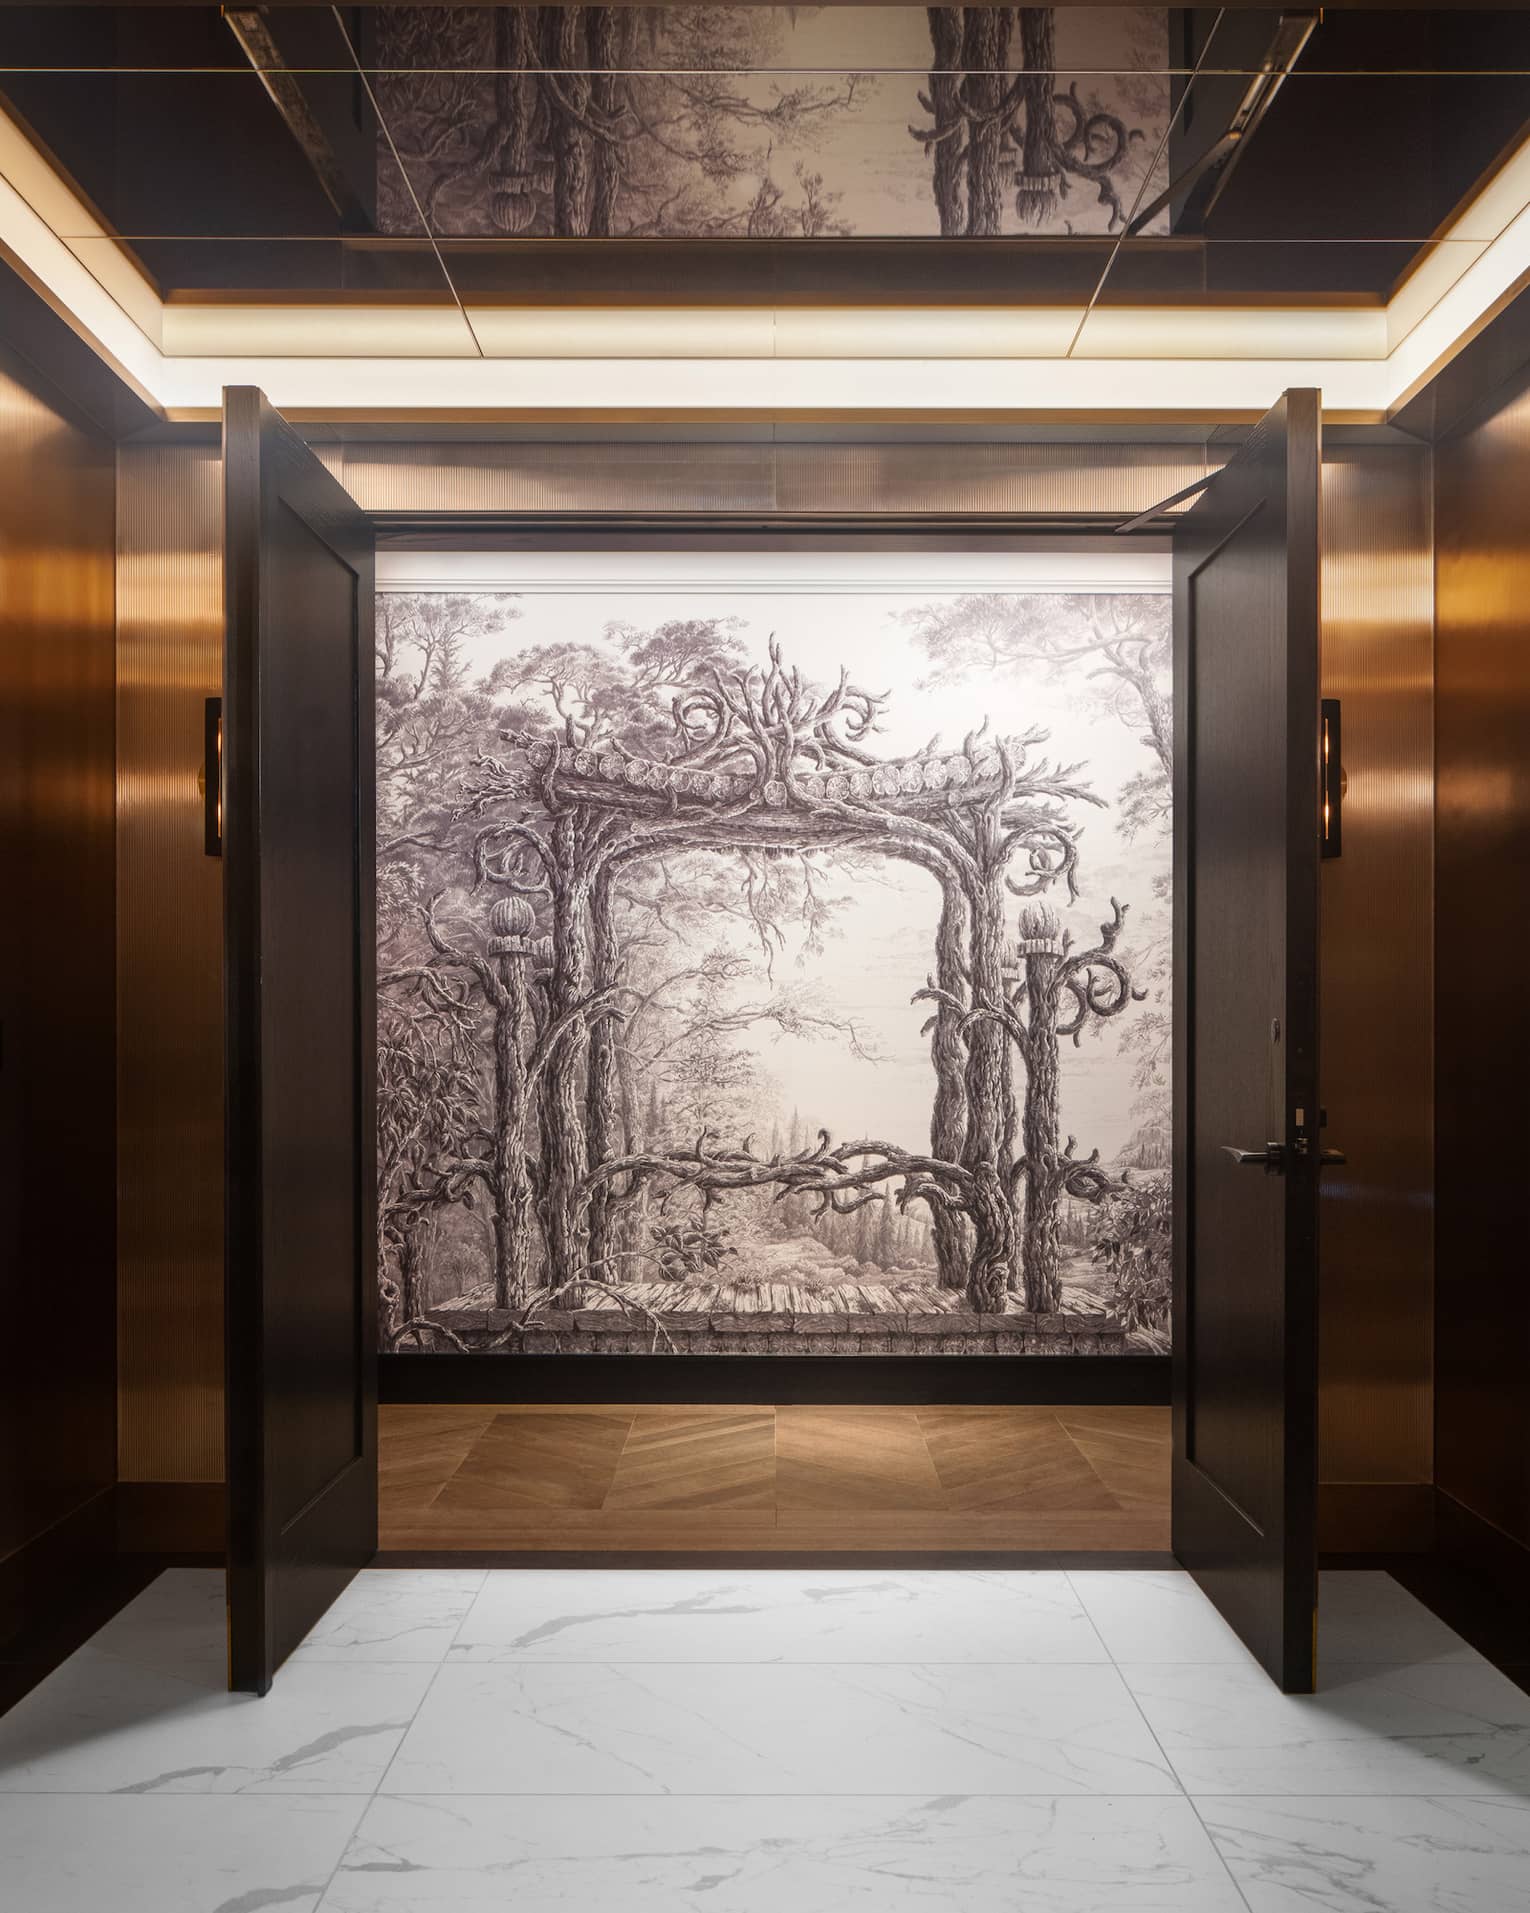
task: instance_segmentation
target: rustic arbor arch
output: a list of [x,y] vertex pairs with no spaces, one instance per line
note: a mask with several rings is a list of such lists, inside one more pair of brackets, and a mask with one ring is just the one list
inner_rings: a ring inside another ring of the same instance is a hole
[[[1070,767],[1040,756],[1044,732],[992,737],[986,721],[949,752],[935,739],[913,756],[881,759],[869,747],[887,700],[841,678],[827,692],[785,665],[773,639],[768,668],[714,673],[674,698],[668,754],[636,751],[594,719],[566,715],[560,732],[507,731],[508,754],[480,759],[467,813],[480,820],[473,848],[475,884],[499,890],[485,949],[452,940],[427,906],[426,927],[438,961],[470,970],[495,1014],[496,1134],[485,1154],[462,1165],[492,1191],[496,1225],[496,1302],[513,1307],[530,1299],[526,1219],[535,1210],[552,1285],[611,1281],[628,1255],[623,1223],[642,1192],[696,1190],[707,1207],[729,1190],[775,1186],[778,1197],[808,1194],[841,1214],[886,1199],[928,1206],[942,1285],[965,1290],[976,1309],[1002,1310],[1009,1290],[1025,1285],[1027,1306],[1056,1308],[1055,1228],[1051,1266],[1028,1266],[1017,1215],[1022,1184],[1032,1212],[1064,1191],[1097,1197],[1113,1186],[1097,1164],[1058,1147],[1056,1069],[1043,1070],[1040,979],[1014,990],[1020,945],[1005,935],[1006,897],[1033,898],[1060,884],[1075,897],[1078,844],[1068,805],[1099,802]],[[616,1034],[626,996],[615,914],[621,873],[672,851],[738,852],[768,859],[828,848],[869,850],[932,874],[942,894],[932,973],[923,991],[936,1087],[928,1152],[870,1138],[765,1156],[704,1131],[688,1150],[635,1150],[622,1118]],[[1044,994],[1054,1038],[1126,1007],[1131,984],[1115,945],[1120,908],[1100,951],[1063,956]],[[1023,1124],[1012,1071],[1016,1052],[1027,1069]],[[541,1144],[535,1159],[527,1143],[533,1107]],[[1066,996],[1077,1014],[1059,1024],[1056,1004]]]

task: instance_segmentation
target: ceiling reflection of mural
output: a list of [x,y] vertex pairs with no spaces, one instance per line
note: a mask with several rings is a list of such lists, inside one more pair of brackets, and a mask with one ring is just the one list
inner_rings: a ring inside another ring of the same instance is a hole
[[1101,234],[1117,231],[1166,184],[1164,140],[1169,111],[1164,8],[595,7],[391,8],[380,12],[379,99],[407,180],[385,155],[379,167],[379,220],[386,232],[418,231],[419,215],[441,236],[778,238]]

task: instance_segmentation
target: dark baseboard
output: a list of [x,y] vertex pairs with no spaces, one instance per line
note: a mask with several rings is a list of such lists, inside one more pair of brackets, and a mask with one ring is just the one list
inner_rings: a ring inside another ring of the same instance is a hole
[[1428,1553],[1435,1541],[1435,1490],[1430,1483],[1324,1483],[1319,1486],[1318,1515],[1319,1550],[1322,1555],[1355,1555]]
[[1166,1405],[1170,1398],[1170,1359],[1166,1356],[965,1357],[961,1356],[579,1356],[381,1355],[377,1366],[380,1403],[716,1403],[929,1405],[942,1404]]
[[113,1560],[116,1552],[113,1488],[102,1488],[0,1560],[0,1656],[8,1656],[14,1645],[44,1625],[84,1586],[90,1585]]
[[115,1546],[122,1555],[190,1557],[223,1560],[226,1523],[225,1488],[222,1482],[150,1482],[119,1482],[116,1492]]
[[385,1569],[471,1569],[669,1571],[677,1569],[758,1570],[1028,1571],[1167,1571],[1179,1566],[1173,1554],[1161,1551],[944,1550],[849,1550],[828,1548],[803,1551],[696,1550],[692,1551],[580,1550],[536,1551],[380,1550],[372,1566]]

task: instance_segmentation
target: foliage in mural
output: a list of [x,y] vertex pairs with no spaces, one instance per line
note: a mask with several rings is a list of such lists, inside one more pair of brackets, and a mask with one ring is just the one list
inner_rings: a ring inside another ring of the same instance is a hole
[[1143,188],[1150,199],[1164,183],[1161,147],[1169,110],[1162,8],[506,7],[389,8],[378,12],[377,91],[387,131],[378,162],[383,230],[464,237],[810,237],[1119,232]]
[[[1167,1299],[1165,1064],[1167,953],[1160,937],[1129,938],[1130,897],[1109,895],[1086,931],[1086,820],[1103,811],[1143,880],[1155,926],[1167,885],[1167,623],[1162,599],[1082,593],[947,596],[881,613],[907,656],[924,660],[927,701],[954,685],[973,707],[960,742],[893,743],[898,693],[801,663],[732,608],[585,627],[582,600],[425,591],[381,594],[378,625],[380,1201],[385,1336],[392,1347],[462,1346],[469,1302],[482,1346],[521,1347],[528,1329],[599,1302],[655,1329],[703,1292],[731,1315],[867,1308],[979,1318],[1113,1312],[1142,1344],[1162,1345]],[[1110,1041],[1138,1096],[1132,1138],[1109,1152],[1067,1133],[1062,1110],[1070,1055]],[[1025,723],[1025,686],[1056,677],[1102,733],[1139,754],[1115,791],[1051,750],[1044,727]],[[904,1011],[870,1012],[868,936],[880,939]],[[831,1126],[823,1104],[892,1114],[883,1132]],[[823,659],[823,626],[801,632],[800,654]],[[845,1088],[891,1071],[896,1095]]]

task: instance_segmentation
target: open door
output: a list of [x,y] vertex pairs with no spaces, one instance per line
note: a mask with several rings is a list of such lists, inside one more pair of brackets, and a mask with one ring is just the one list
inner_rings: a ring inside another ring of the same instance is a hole
[[1320,413],[1318,392],[1294,389],[1270,412],[1175,528],[1175,1236],[1173,1546],[1176,1555],[1283,1690],[1310,1692],[1315,1675],[1317,1229],[1321,1131],[1318,1065],[1318,886],[1320,851],[1319,553]]
[[257,389],[228,388],[224,411],[226,635],[222,739],[225,972],[227,1442],[230,1687],[264,1694],[283,1660],[377,1547],[375,1300],[373,533],[368,519]]

